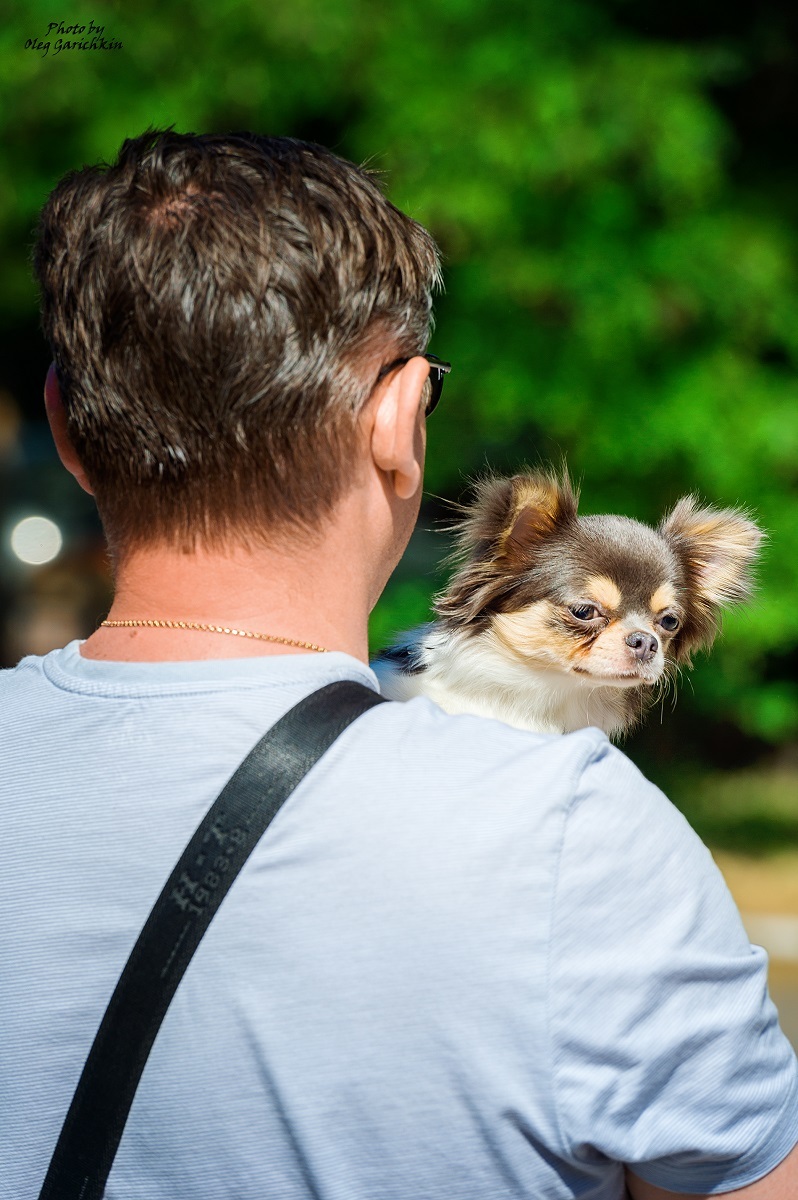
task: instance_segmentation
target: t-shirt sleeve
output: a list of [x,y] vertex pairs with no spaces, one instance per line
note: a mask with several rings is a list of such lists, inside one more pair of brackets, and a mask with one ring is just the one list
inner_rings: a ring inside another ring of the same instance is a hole
[[722,1193],[758,1180],[783,1161],[798,1139],[798,1065],[766,991],[766,952],[750,944],[733,901],[708,851],[673,805],[618,751],[605,742],[584,770],[566,820],[553,909],[548,1001],[554,1096],[565,1155],[582,1162],[604,1157],[627,1164],[645,1181],[676,1192]]

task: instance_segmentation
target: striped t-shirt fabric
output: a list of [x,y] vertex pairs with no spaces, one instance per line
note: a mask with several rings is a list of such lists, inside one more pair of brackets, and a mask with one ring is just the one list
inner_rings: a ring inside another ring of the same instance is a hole
[[[280,811],[223,903],[177,992],[148,1062],[109,1182],[107,1200],[409,1200],[621,1200],[624,1162],[646,1181],[677,1192],[722,1193],[768,1174],[798,1141],[798,1068],[766,991],[766,954],[750,944],[711,856],[672,804],[596,729],[556,738],[526,733],[483,718],[448,715],[421,698],[376,706],[345,731]],[[0,879],[0,1198],[35,1200],[72,1093],[108,998],[154,899],[202,815],[251,746],[296,701],[335,678],[377,683],[367,666],[339,652],[180,663],[123,663],[87,661],[76,643],[0,674],[0,815],[4,835]]]

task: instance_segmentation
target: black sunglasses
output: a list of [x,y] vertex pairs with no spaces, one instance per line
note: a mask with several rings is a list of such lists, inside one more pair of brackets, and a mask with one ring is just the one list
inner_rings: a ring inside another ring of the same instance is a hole
[[[451,372],[451,364],[442,360],[433,354],[422,355],[430,364],[429,380],[431,389],[429,399],[425,407],[425,416],[429,417],[436,407],[441,397],[445,375]],[[410,361],[411,356],[397,359],[383,367],[380,371],[375,382],[375,386],[388,374],[399,366],[403,366]]]

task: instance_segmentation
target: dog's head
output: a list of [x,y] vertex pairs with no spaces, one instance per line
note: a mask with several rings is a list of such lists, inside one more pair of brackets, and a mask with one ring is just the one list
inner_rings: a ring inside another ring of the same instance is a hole
[[456,529],[460,566],[435,606],[438,615],[447,627],[477,634],[490,629],[511,653],[540,667],[578,675],[593,686],[632,687],[657,683],[669,662],[688,662],[695,649],[709,647],[717,633],[720,610],[749,596],[752,585],[751,567],[763,534],[742,510],[701,507],[694,496],[683,497],[656,529],[620,515],[577,516],[577,496],[567,476],[532,473],[505,478],[488,477],[477,484],[476,497]]

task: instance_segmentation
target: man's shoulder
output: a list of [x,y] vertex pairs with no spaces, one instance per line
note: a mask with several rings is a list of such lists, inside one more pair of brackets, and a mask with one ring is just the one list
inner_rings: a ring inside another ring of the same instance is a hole
[[0,669],[0,703],[5,711],[9,711],[7,706],[31,691],[42,678],[42,658],[37,656],[27,656],[14,666]]
[[610,753],[622,754],[608,740],[606,734],[598,728],[588,727],[565,734],[538,733],[516,727],[494,717],[469,713],[449,713],[428,697],[418,696],[408,700],[392,701],[376,710],[390,714],[389,719],[425,740],[439,743],[441,739],[463,740],[466,744],[475,740],[482,747],[494,746],[499,751],[539,753],[566,747],[569,754],[584,752],[590,755],[606,748]]
[[603,731],[593,728],[586,728],[564,735],[535,733],[513,727],[497,719],[469,714],[449,714],[426,697],[417,697],[412,700],[381,705],[374,712],[371,726],[363,726],[363,736],[379,743],[384,753],[401,755],[404,770],[422,773],[429,777],[441,772],[454,773],[463,780],[483,780],[487,777],[515,781],[527,790],[533,786],[538,791],[548,778],[561,790],[574,790],[581,774],[588,764],[605,756],[624,758],[621,752],[612,747]]

